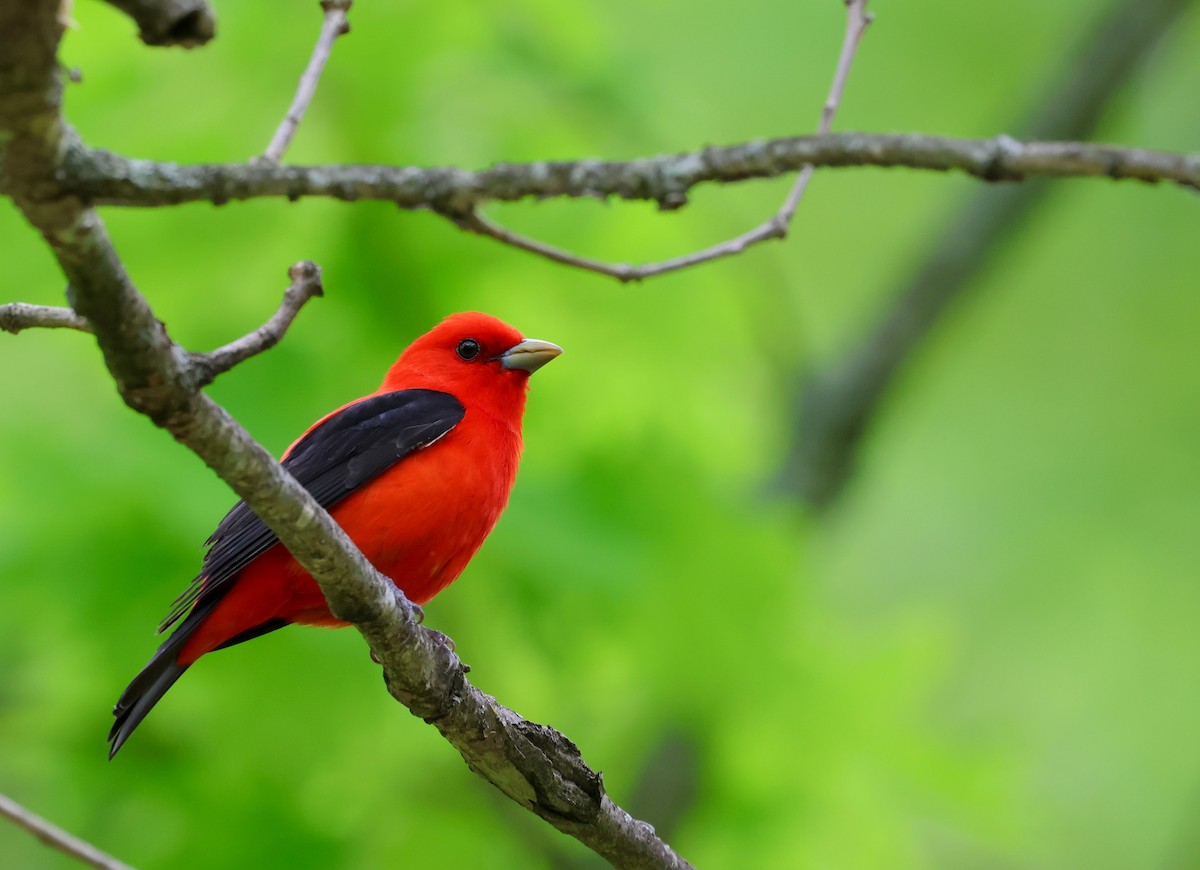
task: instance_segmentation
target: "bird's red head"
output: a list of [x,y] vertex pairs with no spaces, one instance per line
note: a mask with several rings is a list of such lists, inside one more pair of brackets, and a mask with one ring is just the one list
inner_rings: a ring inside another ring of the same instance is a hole
[[476,312],[452,314],[408,347],[389,371],[382,386],[381,391],[420,388],[440,390],[457,395],[491,395],[503,401],[508,395],[523,400],[529,374],[562,353],[558,346],[544,341],[524,338],[515,328],[492,316]]

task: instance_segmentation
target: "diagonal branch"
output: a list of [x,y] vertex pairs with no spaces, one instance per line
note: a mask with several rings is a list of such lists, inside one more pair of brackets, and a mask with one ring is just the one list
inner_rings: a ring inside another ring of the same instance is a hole
[[30,811],[6,795],[0,794],[0,815],[27,831],[46,845],[83,863],[100,870],[133,870],[129,866],[97,848],[91,844],[72,835]]
[[37,305],[16,302],[0,305],[0,330],[16,334],[25,329],[38,327],[47,328],[67,328],[91,333],[90,324],[69,308]]
[[413,605],[367,561],[331,517],[225,410],[195,388],[187,354],[172,341],[126,273],[97,214],[77,199],[43,196],[73,133],[61,119],[56,51],[61,32],[55,0],[0,0],[0,54],[20,72],[8,78],[0,66],[0,136],[7,140],[0,161],[13,201],[46,241],[71,285],[74,309],[90,321],[106,363],[125,403],[147,416],[199,456],[249,504],[319,584],[335,617],[356,625],[382,667],[390,693],[441,732],[474,770],[513,800],[618,866],[632,868],[685,868],[690,866],[646,826],[608,799],[601,776],[584,763],[577,747],[559,731],[527,721],[466,681],[466,669],[443,635],[418,625]]
[[[320,268],[310,261],[302,261],[292,266],[288,272],[291,282],[277,311],[265,324],[253,332],[222,347],[208,353],[193,353],[188,356],[193,388],[205,387],[218,376],[251,357],[275,346],[282,338],[303,306],[312,298],[324,295]],[[0,328],[4,322],[0,315]]]
[[[731,239],[679,257],[637,265],[600,261],[578,256],[506,229],[482,215],[475,207],[460,215],[451,215],[462,228],[560,263],[599,273],[626,282],[639,280],[676,271],[706,262],[739,254],[751,246],[770,240],[784,239],[814,171],[814,166],[810,163],[802,166],[796,180],[780,208],[765,222]],[[823,107],[818,127],[818,134],[828,134],[840,103],[851,65],[862,37],[873,18],[866,11],[868,0],[845,0],[847,19],[845,34],[832,85]],[[686,201],[684,197],[664,198],[658,200],[665,206],[675,207]]]
[[[1049,189],[1045,183],[978,190],[947,218],[925,260],[897,291],[892,302],[851,349],[818,369],[803,384],[796,411],[796,437],[782,476],[803,499],[819,508],[831,504],[851,477],[858,448],[890,387],[917,346],[940,321],[945,310],[968,289],[994,253],[1045,199]],[[1118,0],[1095,24],[1075,54],[1066,63],[1048,97],[1014,126],[1037,138],[1085,138],[1093,133],[1113,95],[1193,0]],[[1200,169],[1200,156],[1194,155],[1183,160]]]
[[301,76],[296,94],[283,120],[277,129],[263,156],[266,160],[276,163],[281,159],[295,134],[307,108],[315,94],[319,80],[336,39],[350,30],[347,15],[353,0],[320,0],[325,13],[319,37],[308,64]]

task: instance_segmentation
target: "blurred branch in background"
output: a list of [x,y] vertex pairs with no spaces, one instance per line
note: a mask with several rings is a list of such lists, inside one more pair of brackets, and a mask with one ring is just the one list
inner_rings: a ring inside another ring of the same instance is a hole
[[[216,25],[214,12],[205,0],[106,0],[112,5],[131,17],[138,26],[140,39],[148,46],[178,46],[190,48],[206,44],[215,36]],[[64,0],[63,5],[68,5],[69,0]]]
[[[653,746],[634,785],[626,804],[634,815],[652,826],[658,836],[668,842],[674,839],[680,824],[696,803],[701,787],[701,752],[698,739],[694,734],[679,728],[668,727]],[[603,865],[594,854],[579,854],[563,849],[560,838],[550,839],[542,835],[545,829],[531,829],[527,840],[531,849],[540,851],[547,866],[556,870],[585,870]]]
[[664,839],[672,840],[680,824],[697,799],[700,789],[701,752],[695,735],[684,730],[668,729],[661,737],[646,761],[628,802],[638,816],[649,820]]
[[133,870],[129,866],[114,858],[90,844],[66,832],[32,812],[5,795],[0,794],[0,815],[27,831],[46,845],[83,863],[100,870]]
[[[817,509],[831,506],[852,476],[859,446],[890,387],[921,340],[938,324],[940,317],[1045,198],[1050,186],[1046,179],[1033,179],[1019,186],[982,187],[950,215],[941,229],[931,235],[938,241],[892,303],[846,354],[825,364],[802,380],[796,408],[796,435],[782,474],[784,486]],[[1120,0],[1093,26],[1049,93],[1015,128],[1024,138],[1053,140],[1084,139],[1095,130],[1108,103],[1169,28],[1191,4],[1191,0]]]

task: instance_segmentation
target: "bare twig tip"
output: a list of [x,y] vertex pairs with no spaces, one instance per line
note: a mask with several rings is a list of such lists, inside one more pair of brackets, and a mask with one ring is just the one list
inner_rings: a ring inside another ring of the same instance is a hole
[[296,263],[289,267],[288,274],[289,279],[296,285],[306,285],[308,295],[324,296],[321,267],[312,261],[305,260]]
[[89,322],[69,308],[36,305],[18,302],[0,305],[0,330],[14,334],[26,329],[38,327],[47,328],[63,328],[86,332],[91,332],[92,328]]
[[209,384],[218,376],[244,361],[276,345],[282,338],[303,306],[312,298],[324,295],[320,267],[312,261],[300,261],[289,268],[288,273],[291,282],[277,311],[265,324],[247,335],[211,352],[189,354],[188,365],[191,385],[196,390]]
[[291,142],[315,93],[320,78],[330,54],[334,41],[340,36],[349,32],[350,28],[346,15],[352,4],[352,0],[321,0],[320,5],[324,12],[324,21],[310,60],[300,78],[296,93],[288,110],[262,156],[273,162],[280,161]]

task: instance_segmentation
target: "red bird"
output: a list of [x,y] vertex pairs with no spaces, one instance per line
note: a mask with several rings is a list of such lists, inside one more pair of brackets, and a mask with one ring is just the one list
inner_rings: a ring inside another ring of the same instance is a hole
[[[514,483],[522,445],[521,426],[530,374],[563,352],[553,343],[523,338],[513,327],[480,312],[452,315],[403,351],[378,390],[319,419],[287,451],[281,463],[333,516],[370,561],[413,601],[422,605],[457,578],[498,520]],[[207,653],[246,641],[293,623],[326,626],[346,625],[333,617],[317,584],[243,501],[223,518],[210,538],[200,573],[175,604],[158,631],[179,625],[129,685],[113,709],[116,720],[108,736],[110,760],[153,707],[191,664]]]

